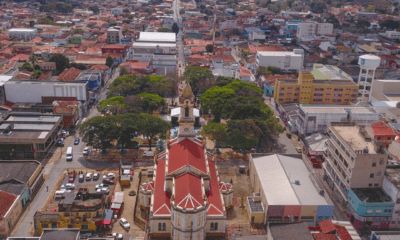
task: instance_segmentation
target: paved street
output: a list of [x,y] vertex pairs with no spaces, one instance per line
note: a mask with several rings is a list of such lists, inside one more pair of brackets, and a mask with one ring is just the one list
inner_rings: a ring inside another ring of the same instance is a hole
[[182,76],[185,70],[185,63],[184,48],[184,44],[182,40],[183,33],[181,29],[183,29],[182,20],[182,19],[179,13],[180,8],[179,7],[179,0],[174,0],[173,4],[174,18],[175,22],[176,21],[178,26],[180,30],[178,34],[177,35],[177,40],[178,60],[178,76]]
[[[29,209],[21,219],[18,227],[14,231],[13,237],[17,237],[30,236],[29,231],[32,225],[35,212],[41,207],[46,200],[49,193],[56,183],[63,171],[68,169],[85,168],[95,169],[98,168],[104,168],[117,167],[119,163],[93,163],[86,161],[82,154],[83,148],[87,145],[81,141],[79,145],[74,145],[73,142],[75,137],[79,137],[79,133],[75,136],[71,136],[66,139],[65,146],[60,150],[54,147],[53,151],[55,152],[44,169],[44,171],[47,177],[42,187],[29,207]],[[107,87],[115,78],[119,76],[119,70],[117,69],[100,93],[97,99],[100,101],[106,98]],[[65,159],[65,154],[67,147],[73,147],[73,161],[68,163]],[[86,119],[100,115],[95,106],[90,112]]]

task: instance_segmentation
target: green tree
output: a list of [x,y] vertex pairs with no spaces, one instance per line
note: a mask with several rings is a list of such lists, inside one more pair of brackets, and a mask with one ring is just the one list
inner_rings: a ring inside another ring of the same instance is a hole
[[185,15],[185,9],[180,9],[179,12],[179,14],[183,15],[184,13]]
[[48,60],[51,62],[55,62],[56,64],[56,69],[58,73],[60,73],[65,70],[65,68],[69,67],[69,59],[63,55],[61,54],[55,54]]
[[214,122],[220,123],[221,117],[227,117],[231,110],[231,102],[236,92],[232,89],[224,87],[215,86],[211,88],[204,92],[200,98],[200,102],[202,103],[202,107],[203,111],[211,110],[214,116]]
[[221,34],[218,30],[215,32],[215,36],[216,38],[221,36]]
[[114,64],[114,60],[111,56],[107,56],[106,60],[106,64],[109,68],[110,67]]
[[59,12],[62,13],[68,13],[72,12],[73,6],[72,4],[58,2],[56,5],[55,9]]
[[199,93],[210,87],[214,85],[213,79],[213,75],[210,69],[194,66],[187,66],[185,70],[184,76],[186,80],[190,85],[195,96]]
[[207,52],[210,53],[214,52],[213,51],[213,46],[214,48],[213,44],[207,44],[209,45],[205,45],[207,46],[205,47]]
[[52,20],[51,20],[48,18],[38,18],[38,23],[43,24],[48,24],[49,25],[53,23]]
[[40,77],[42,75],[42,71],[40,70],[33,70],[33,72],[32,72],[36,79]]
[[146,93],[142,93],[137,95],[137,97],[140,98],[140,99],[143,104],[143,110],[147,111],[147,113],[152,114],[153,111],[158,109],[161,107],[166,105],[166,103],[165,99],[155,94]]
[[122,12],[126,13],[130,13],[130,10],[127,8],[126,8],[122,10],[124,11]]
[[151,144],[152,142],[157,140],[157,138],[165,138],[168,131],[171,127],[170,123],[167,122],[156,116],[151,115],[143,113],[139,115],[138,124],[139,132],[143,134],[147,139],[149,144],[149,148],[151,151]]
[[249,133],[246,134],[242,132],[238,129],[234,129],[229,132],[230,140],[231,138],[231,143],[233,148],[238,148],[249,149],[255,146],[258,142],[258,140],[253,134]]
[[125,108],[126,105],[124,101],[124,97],[122,96],[115,96],[117,97],[112,97],[105,99],[99,102],[98,111],[104,114],[105,113],[108,111],[109,111],[114,115],[115,115],[122,112],[122,109]]
[[83,140],[88,146],[92,146],[99,149],[104,150],[108,149],[108,148],[112,147],[111,140],[117,135],[116,121],[115,122],[116,117],[112,115],[104,117],[98,116],[93,117],[86,121],[82,124],[78,126],[78,128]]
[[127,71],[126,67],[122,66],[121,68],[120,66],[120,76],[124,76],[127,72]]
[[233,77],[218,76],[216,80],[216,85],[222,87],[229,84],[234,81],[240,81],[239,79],[231,78]]
[[216,146],[219,146],[220,141],[225,140],[226,140],[226,136],[227,128],[226,126],[220,123],[208,123],[208,124],[204,126],[202,132],[208,136],[208,138],[212,140],[212,141],[216,141]]
[[322,13],[326,10],[327,6],[326,3],[318,1],[313,1],[310,5],[311,11],[314,13]]
[[33,28],[35,24],[35,22],[34,21],[30,21],[29,24],[30,27]]
[[297,38],[298,37],[293,37],[291,40],[291,45],[296,45],[298,41]]
[[368,21],[364,20],[359,20],[361,21],[357,21],[356,26],[360,28],[364,28],[363,29],[367,28],[372,24]]
[[86,70],[87,70],[87,69],[86,65],[80,63],[76,63],[74,62],[70,64],[70,67],[73,67],[83,71]]
[[115,119],[116,121],[116,133],[122,148],[123,149],[125,149],[127,145],[131,144],[132,143],[132,139],[135,133],[139,131],[139,128],[137,122],[138,116],[135,114],[128,113],[124,114],[116,115]]
[[30,63],[24,63],[20,68],[21,70],[25,70],[31,72],[34,70]]
[[176,22],[174,23],[173,24],[171,28],[173,33],[174,32],[176,34],[180,33],[179,32],[179,28]]
[[264,73],[267,74],[280,74],[281,72],[280,68],[272,66],[267,66],[265,69]]
[[161,32],[172,32],[172,29],[163,27],[161,28],[160,28],[156,31]]

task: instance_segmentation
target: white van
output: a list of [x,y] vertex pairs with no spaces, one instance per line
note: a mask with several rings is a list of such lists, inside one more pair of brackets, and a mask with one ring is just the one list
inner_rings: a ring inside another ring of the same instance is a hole
[[68,161],[72,161],[73,159],[73,151],[72,147],[68,147],[67,149],[66,156],[66,160]]
[[55,199],[58,199],[63,197],[63,195],[66,191],[66,189],[62,189],[55,192]]
[[150,150],[146,151],[144,151],[143,154],[144,157],[154,157],[154,151]]

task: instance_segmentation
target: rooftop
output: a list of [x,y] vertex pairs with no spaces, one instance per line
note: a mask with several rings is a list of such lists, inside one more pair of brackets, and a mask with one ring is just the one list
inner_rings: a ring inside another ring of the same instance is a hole
[[286,240],[290,239],[303,240],[313,240],[313,238],[306,224],[304,223],[293,223],[291,224],[278,224],[274,225],[274,224],[269,225],[270,233],[272,236],[274,240]]
[[249,206],[252,212],[264,212],[264,209],[262,205],[261,201],[256,201],[255,202],[254,197],[248,197],[248,200]]
[[22,190],[24,189],[26,183],[28,183],[30,179],[37,169],[42,165],[38,162],[33,160],[28,161],[19,160],[21,161],[0,161],[0,190],[17,195],[20,195]]
[[371,107],[357,106],[337,105],[301,105],[301,108],[308,113],[322,113],[320,114],[329,113],[341,113],[346,114],[349,112],[355,113],[370,114],[378,114],[375,109]]
[[346,79],[351,80],[351,77],[346,73],[342,71],[342,70],[335,66],[330,65],[314,64],[312,73],[315,79],[330,79],[328,80],[337,79]]
[[288,56],[286,55],[295,56],[301,56],[301,54],[292,52],[284,51],[257,51],[258,54],[262,56]]
[[259,178],[265,195],[269,205],[331,205],[317,190],[309,174],[309,172],[301,159],[299,155],[262,154],[252,154],[251,157]]
[[42,234],[40,240],[71,240],[78,239],[79,233],[80,235],[80,230],[78,229],[45,229]]
[[139,39],[138,37],[137,42],[176,42],[176,37],[175,33],[156,32],[140,32]]
[[354,188],[356,189],[351,189],[354,193],[359,199],[360,201],[368,203],[381,203],[392,202],[392,198],[388,195],[386,193],[382,188]]
[[354,151],[368,149],[367,153],[372,154],[376,154],[374,144],[370,141],[366,140],[362,135],[361,137],[360,128],[356,126],[331,126],[346,142]]

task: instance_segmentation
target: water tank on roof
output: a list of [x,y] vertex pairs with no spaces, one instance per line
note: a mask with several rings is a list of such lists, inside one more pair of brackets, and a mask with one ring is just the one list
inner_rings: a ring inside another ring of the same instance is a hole
[[380,57],[374,55],[368,54],[367,54],[359,57],[359,59],[358,63],[361,68],[374,69],[375,69],[378,67],[379,67],[381,61]]

